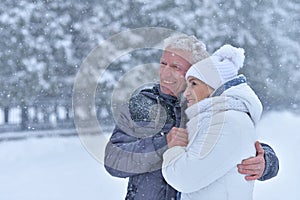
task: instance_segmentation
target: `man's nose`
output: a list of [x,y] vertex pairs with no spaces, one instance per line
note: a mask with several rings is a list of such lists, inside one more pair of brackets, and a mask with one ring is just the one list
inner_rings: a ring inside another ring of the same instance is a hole
[[172,68],[167,64],[163,69],[164,74],[166,75],[170,75],[172,72]]

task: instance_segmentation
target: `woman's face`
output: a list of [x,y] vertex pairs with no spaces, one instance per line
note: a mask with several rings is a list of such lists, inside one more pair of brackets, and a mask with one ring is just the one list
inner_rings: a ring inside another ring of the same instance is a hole
[[188,107],[208,97],[213,91],[213,89],[209,86],[200,80],[194,77],[190,76],[189,77],[187,81],[187,87],[184,93],[184,95],[186,98]]

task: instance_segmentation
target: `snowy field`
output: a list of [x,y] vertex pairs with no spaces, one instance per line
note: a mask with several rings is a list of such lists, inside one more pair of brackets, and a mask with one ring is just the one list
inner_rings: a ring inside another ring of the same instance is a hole
[[[85,149],[82,145],[78,137],[67,137],[63,138],[54,137],[50,138],[31,138],[26,140],[22,140],[5,142],[0,142],[0,200],[80,200],[84,199],[89,200],[105,200],[110,199],[114,200],[123,199],[126,191],[126,179],[122,179],[114,178],[105,172],[103,165],[95,160]],[[286,112],[265,114],[258,127],[260,141],[270,144],[275,150],[280,160],[280,168],[279,175],[274,179],[264,182],[256,182],[254,200],[263,200],[267,199],[278,200],[286,199],[293,200],[300,200],[300,175],[299,166],[300,152],[296,147],[300,145],[300,116],[296,116]]]

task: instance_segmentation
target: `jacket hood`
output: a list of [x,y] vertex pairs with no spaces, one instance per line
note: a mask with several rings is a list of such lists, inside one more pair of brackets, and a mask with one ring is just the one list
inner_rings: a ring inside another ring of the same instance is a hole
[[242,83],[242,84],[232,87],[224,91],[221,95],[221,96],[225,96],[234,98],[242,102],[246,107],[249,114],[251,118],[255,125],[260,119],[262,114],[263,108],[261,102],[255,93],[246,83]]

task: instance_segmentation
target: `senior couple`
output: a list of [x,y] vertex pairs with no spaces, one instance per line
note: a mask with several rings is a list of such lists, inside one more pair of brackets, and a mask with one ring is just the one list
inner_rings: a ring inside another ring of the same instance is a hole
[[[180,199],[215,200],[231,199],[230,200],[252,199],[254,180],[264,181],[277,175],[279,167],[278,159],[272,148],[266,144],[256,142],[255,124],[259,121],[262,111],[262,106],[258,98],[248,85],[246,79],[243,75],[238,75],[238,70],[243,67],[244,57],[244,50],[230,45],[224,45],[210,56],[206,53],[205,45],[193,36],[179,35],[167,38],[164,42],[164,51],[161,57],[159,74],[161,82],[150,88],[144,89],[130,98],[129,102],[122,106],[114,129],[105,151],[105,168],[114,177],[129,178],[125,200],[176,200]],[[182,94],[187,101],[182,101]]]

